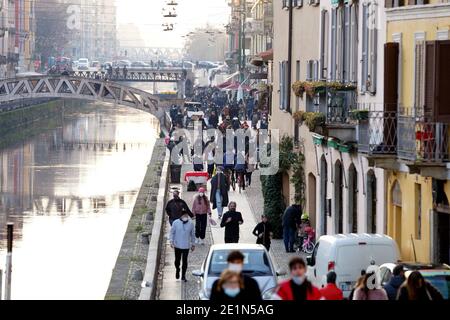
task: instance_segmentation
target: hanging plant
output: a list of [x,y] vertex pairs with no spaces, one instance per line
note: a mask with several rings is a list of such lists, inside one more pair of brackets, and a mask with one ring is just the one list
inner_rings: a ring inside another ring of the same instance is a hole
[[304,83],[306,82],[300,81],[296,81],[292,86],[294,92],[297,97],[299,97],[303,99],[304,91],[305,93],[305,88]]
[[296,81],[292,87],[294,92],[298,97],[303,98],[303,93],[304,95],[305,91],[310,98],[314,98],[317,94],[321,94],[326,92],[326,90],[341,91],[350,91],[358,89],[354,84],[336,82],[314,81]]
[[292,174],[291,181],[294,185],[295,193],[294,198],[295,196],[295,203],[300,205],[303,209],[305,206],[305,180],[305,176],[304,165],[305,157],[300,151],[297,156],[297,161],[293,164],[292,169]]
[[298,111],[293,114],[293,119],[298,122],[301,123],[304,121],[304,117],[305,113],[304,111]]
[[326,122],[326,117],[324,113],[318,112],[305,112],[303,118],[304,116],[304,123],[308,128],[311,132],[315,132],[317,128],[321,128],[325,126]]

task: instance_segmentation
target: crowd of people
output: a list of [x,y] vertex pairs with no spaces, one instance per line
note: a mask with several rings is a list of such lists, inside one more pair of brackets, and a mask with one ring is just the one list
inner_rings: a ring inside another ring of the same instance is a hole
[[[190,206],[181,198],[178,191],[173,191],[173,198],[165,206],[171,227],[170,242],[175,251],[176,278],[187,282],[186,274],[189,252],[195,250],[196,245],[204,245],[208,222],[212,225],[216,224],[211,212],[216,209],[220,227],[225,229],[224,236],[224,243],[239,243],[240,227],[244,222],[242,213],[238,211],[237,202],[230,200],[229,192],[233,186],[232,181],[233,175],[239,181],[245,181],[243,188],[251,186],[251,174],[258,166],[250,162],[247,145],[250,141],[245,141],[244,162],[237,161],[238,152],[236,140],[231,156],[228,149],[224,146],[224,160],[222,164],[216,164],[213,149],[208,154],[200,156],[200,164],[194,162],[193,171],[204,171],[203,163],[208,162],[207,171],[210,178],[211,191],[208,198],[205,188],[199,188]],[[413,271],[406,280],[404,268],[400,265],[394,269],[392,280],[384,286],[372,280],[376,278],[372,271],[364,272],[347,299],[354,300],[442,300],[442,295],[417,271]],[[264,125],[264,117],[260,111],[255,109],[255,100],[250,98],[245,102],[231,103],[219,92],[210,89],[207,93],[208,99],[200,92],[196,92],[195,100],[201,102],[205,117],[201,119],[203,129],[214,128],[222,131],[239,129],[248,130],[260,130]],[[307,278],[307,263],[299,256],[294,256],[289,263],[290,278],[280,283],[272,295],[272,299],[285,300],[344,300],[344,294],[337,284],[337,275],[333,270],[327,274],[326,285],[322,288],[315,287]],[[244,264],[244,255],[238,251],[233,251],[227,258],[228,266],[214,283],[211,291],[210,300],[215,302],[261,300],[262,296],[256,281],[242,272]],[[285,210],[282,218],[283,236],[286,253],[296,252],[306,241],[314,241],[315,232],[310,223],[308,215],[302,212],[301,205],[292,205]],[[267,215],[262,215],[261,220],[252,230],[258,244],[262,244],[269,252],[273,235],[273,230]],[[183,128],[186,123],[186,115],[181,108],[175,106],[169,111],[175,128]],[[175,145],[184,141],[182,137],[176,140],[172,136],[166,143],[171,152]],[[203,151],[211,144],[215,142],[213,138],[205,143],[202,141]],[[233,160],[227,162],[227,156]]]

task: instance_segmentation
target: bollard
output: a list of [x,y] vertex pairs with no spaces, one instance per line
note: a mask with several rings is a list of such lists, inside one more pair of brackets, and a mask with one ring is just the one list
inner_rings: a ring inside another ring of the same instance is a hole
[[7,226],[7,247],[6,266],[5,287],[5,300],[11,300],[11,285],[12,263],[12,259],[13,237],[13,223],[8,223]]

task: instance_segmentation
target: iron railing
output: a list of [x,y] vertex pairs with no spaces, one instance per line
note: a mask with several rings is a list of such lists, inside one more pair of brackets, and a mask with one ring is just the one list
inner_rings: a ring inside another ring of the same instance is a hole
[[362,153],[370,155],[395,155],[397,152],[397,112],[377,111],[369,111],[367,119],[359,119],[357,128],[358,150]]
[[433,122],[427,120],[421,117],[407,116],[399,116],[398,125],[399,130],[398,135],[398,155],[399,159],[416,162],[436,162],[434,163],[450,161],[449,146],[449,124]]

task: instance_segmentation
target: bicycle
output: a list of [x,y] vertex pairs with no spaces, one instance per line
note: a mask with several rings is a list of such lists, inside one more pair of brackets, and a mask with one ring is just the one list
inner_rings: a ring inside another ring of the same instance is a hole
[[301,249],[301,251],[302,251],[308,254],[312,254],[314,250],[315,244],[315,243],[312,236],[307,236],[306,239],[304,239]]

